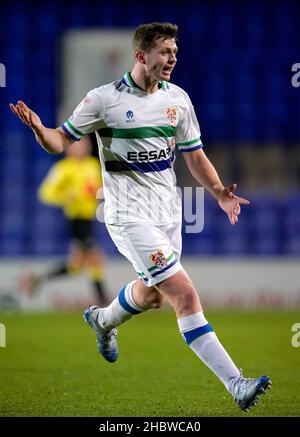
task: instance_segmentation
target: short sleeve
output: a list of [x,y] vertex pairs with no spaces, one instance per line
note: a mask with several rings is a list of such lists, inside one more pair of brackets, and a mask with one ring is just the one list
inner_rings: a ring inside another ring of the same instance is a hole
[[104,115],[104,106],[103,99],[101,95],[101,91],[99,89],[95,89],[90,91],[87,95],[79,104],[75,109],[72,115],[61,127],[64,131],[71,139],[75,141],[79,141],[84,135],[94,132],[102,127],[103,127]]
[[190,99],[185,92],[185,106],[181,117],[180,118],[179,123],[176,129],[176,145],[178,149],[182,152],[190,152],[199,149],[203,146],[201,139],[200,129],[194,109]]

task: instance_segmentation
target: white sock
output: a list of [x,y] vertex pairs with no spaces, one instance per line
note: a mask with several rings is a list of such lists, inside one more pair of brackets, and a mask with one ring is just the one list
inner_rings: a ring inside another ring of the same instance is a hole
[[200,312],[178,319],[179,329],[185,341],[196,354],[217,376],[224,384],[228,391],[230,391],[230,386],[232,382],[236,377],[240,376],[240,372],[218,339],[212,328],[204,316],[203,312]]
[[123,323],[133,317],[134,315],[139,314],[145,310],[136,305],[133,299],[132,292],[132,287],[135,281],[133,281],[126,285],[119,293],[118,297],[113,300],[111,304],[107,307],[99,310],[98,315],[98,322],[105,330],[109,331],[113,328]]

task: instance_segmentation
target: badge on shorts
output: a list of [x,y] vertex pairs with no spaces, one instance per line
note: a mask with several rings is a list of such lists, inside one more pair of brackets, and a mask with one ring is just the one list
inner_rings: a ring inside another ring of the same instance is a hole
[[167,266],[167,261],[165,256],[162,250],[161,249],[157,249],[156,251],[149,256],[155,266],[160,270]]

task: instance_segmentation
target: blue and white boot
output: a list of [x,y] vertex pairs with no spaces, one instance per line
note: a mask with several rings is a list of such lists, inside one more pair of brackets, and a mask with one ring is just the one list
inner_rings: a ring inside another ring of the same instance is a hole
[[84,315],[85,320],[96,333],[97,343],[97,347],[100,354],[108,361],[112,363],[116,361],[118,357],[118,347],[116,338],[117,334],[117,329],[115,328],[109,331],[105,331],[98,323],[98,316],[100,311],[103,311],[103,309],[96,306],[90,306],[85,310]]
[[264,375],[259,378],[244,378],[242,375],[242,369],[240,376],[235,379],[232,384],[231,389],[231,393],[240,409],[246,412],[248,412],[251,406],[256,406],[260,394],[265,394],[267,389],[271,389],[272,382],[269,377]]

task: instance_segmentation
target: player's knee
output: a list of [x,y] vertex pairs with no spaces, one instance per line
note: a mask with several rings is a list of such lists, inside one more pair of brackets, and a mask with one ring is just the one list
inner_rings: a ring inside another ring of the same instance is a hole
[[154,295],[151,304],[151,308],[154,309],[159,309],[164,303],[164,298],[160,293],[156,293],[158,294]]
[[161,294],[156,292],[147,296],[147,297],[145,300],[145,306],[150,309],[156,309],[160,308],[163,304],[164,302],[164,298]]
[[177,302],[177,307],[181,307],[180,308],[181,311],[193,310],[199,303],[199,297],[194,287],[189,284],[184,287],[183,288],[181,293],[178,293]]

